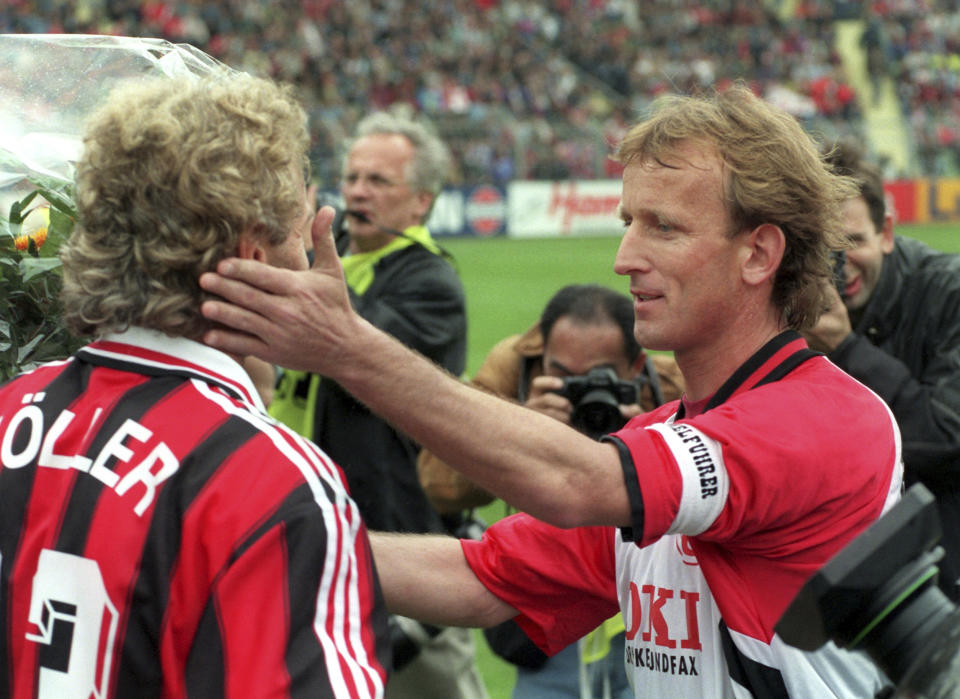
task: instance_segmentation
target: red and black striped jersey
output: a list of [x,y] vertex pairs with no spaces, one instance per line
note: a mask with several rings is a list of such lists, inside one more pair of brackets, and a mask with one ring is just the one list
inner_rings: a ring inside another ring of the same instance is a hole
[[320,449],[268,417],[242,367],[226,355],[195,342],[136,328],[88,345],[66,361],[47,364],[0,387],[0,685],[0,694],[16,698],[169,696],[382,697],[389,660],[385,613],[365,528],[338,469]]

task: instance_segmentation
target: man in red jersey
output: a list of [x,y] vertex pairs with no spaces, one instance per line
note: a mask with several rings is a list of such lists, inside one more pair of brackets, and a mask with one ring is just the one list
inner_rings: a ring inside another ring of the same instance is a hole
[[685,380],[684,397],[638,417],[599,443],[545,416],[486,394],[437,371],[351,313],[327,228],[331,212],[325,210],[313,226],[319,261],[310,272],[275,271],[245,260],[226,260],[200,280],[205,289],[224,298],[204,303],[204,315],[237,330],[215,329],[204,335],[209,344],[326,373],[462,473],[526,513],[497,522],[479,543],[424,536],[376,535],[373,547],[389,608],[432,623],[488,625],[513,617],[546,652],[555,652],[619,609],[626,628],[625,666],[637,697],[866,697],[882,690],[883,680],[867,658],[830,646],[811,654],[786,646],[774,631],[775,623],[806,579],[895,502],[901,489],[902,469],[898,428],[888,408],[877,396],[809,348],[798,332],[812,325],[824,307],[831,275],[830,248],[841,248],[840,205],[854,190],[852,181],[827,170],[814,143],[793,118],[738,86],[710,98],[668,97],[626,136],[617,153],[624,167],[621,215],[626,230],[613,268],[630,279],[637,341],[646,348],[672,350]]
[[363,525],[336,466],[315,446],[268,418],[238,355],[219,352],[197,342],[210,325],[201,315],[197,274],[231,255],[294,270],[307,269],[302,232],[311,219],[305,189],[307,133],[305,115],[287,88],[233,72],[194,82],[151,80],[117,89],[89,122],[76,175],[77,230],[63,248],[65,323],[76,333],[96,338],[72,357],[19,376],[0,388],[0,695],[15,697],[286,696],[381,697],[386,677],[385,613]]

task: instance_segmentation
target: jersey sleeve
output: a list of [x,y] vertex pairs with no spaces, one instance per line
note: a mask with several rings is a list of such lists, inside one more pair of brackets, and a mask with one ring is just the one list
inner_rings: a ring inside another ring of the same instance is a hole
[[468,563],[481,582],[495,595],[519,611],[516,621],[532,640],[545,652],[552,655],[592,630],[619,610],[616,586],[614,539],[615,529],[608,527],[556,528],[521,513],[501,520],[489,528],[481,541],[462,540],[461,544]]
[[[787,547],[808,547],[835,539],[840,529],[856,530],[877,517],[899,485],[902,469],[896,425],[887,407],[874,395],[821,359],[806,363],[784,379],[751,390],[696,417],[680,421],[661,419],[635,420],[613,435],[627,447],[620,450],[629,491],[642,499],[642,535],[635,531],[634,542],[644,546],[667,534],[681,534],[734,547],[748,548],[754,554],[776,555]],[[639,485],[632,492],[629,487],[631,477]]]

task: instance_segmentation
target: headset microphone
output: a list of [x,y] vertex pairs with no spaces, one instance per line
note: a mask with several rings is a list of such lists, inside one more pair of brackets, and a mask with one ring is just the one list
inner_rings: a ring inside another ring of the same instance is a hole
[[366,223],[372,225],[381,232],[386,234],[404,237],[406,237],[404,233],[398,230],[389,228],[373,223],[367,214],[358,210],[344,209],[344,217],[349,216],[354,218],[361,223]]
[[[349,209],[337,209],[332,226],[332,230],[338,255],[342,257],[347,252],[349,245],[349,233],[344,224],[346,217],[351,217],[362,223],[370,224],[382,233],[409,239],[418,245],[424,246],[421,242],[412,238],[402,231],[382,226],[371,221],[368,215],[361,211]],[[434,242],[442,257],[455,265],[453,255],[442,246]]]

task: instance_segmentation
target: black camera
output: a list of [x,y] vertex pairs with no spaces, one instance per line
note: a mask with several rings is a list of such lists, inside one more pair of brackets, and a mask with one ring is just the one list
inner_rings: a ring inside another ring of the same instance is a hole
[[936,584],[938,572],[936,565],[944,551],[936,544],[942,534],[933,496],[922,484],[915,484],[897,505],[839,552],[804,585],[775,627],[783,641],[804,650],[815,650],[830,640],[851,649],[863,649],[897,686],[897,697],[941,699],[960,697],[960,612]]
[[619,409],[620,404],[633,404],[638,402],[637,385],[633,382],[620,379],[614,370],[608,367],[596,367],[584,375],[565,377],[563,381],[563,387],[556,392],[569,400],[573,406],[571,417],[571,426],[595,439],[621,428],[626,421]]

